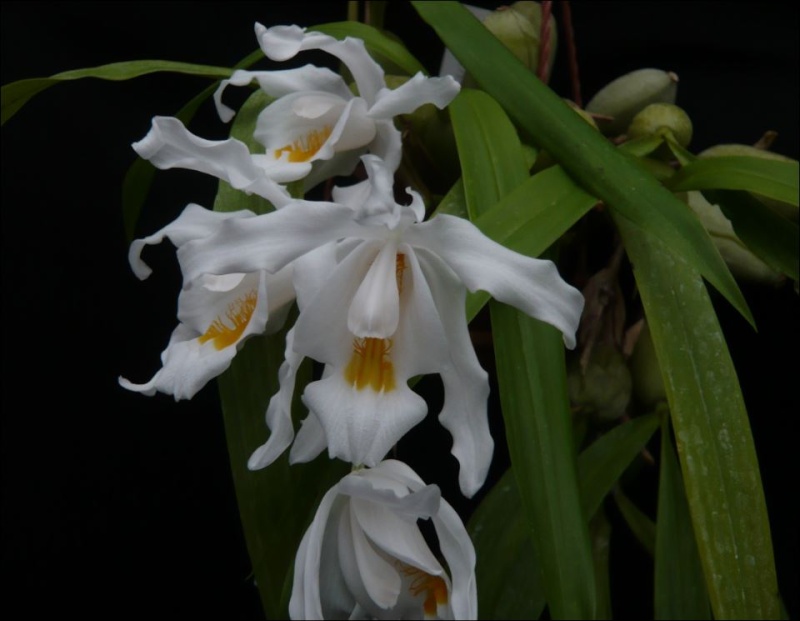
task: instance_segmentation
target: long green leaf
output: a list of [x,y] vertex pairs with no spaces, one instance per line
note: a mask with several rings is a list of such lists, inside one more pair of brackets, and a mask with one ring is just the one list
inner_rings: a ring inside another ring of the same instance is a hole
[[698,159],[678,171],[666,184],[674,191],[703,190],[743,190],[752,192],[797,206],[800,202],[799,180],[800,176],[800,163],[742,156],[725,156],[706,159]]
[[618,488],[615,488],[613,496],[623,518],[636,538],[648,553],[653,557],[655,553],[656,526],[654,522],[643,512]]
[[510,468],[486,496],[469,521],[468,527],[477,555],[476,579],[478,591],[479,619],[536,619],[541,615],[546,604],[540,566],[534,548],[531,543],[530,530],[523,516],[520,498],[513,472]]
[[367,49],[373,58],[386,69],[398,68],[408,75],[413,75],[418,72],[427,73],[422,65],[408,50],[402,42],[392,39],[379,30],[369,25],[354,21],[345,21],[318,25],[308,28],[309,31],[318,31],[341,40],[347,37],[355,37],[363,40]]
[[[594,573],[587,527],[580,505],[569,406],[567,396],[563,342],[558,331],[509,307],[492,304],[492,319],[498,378],[510,453],[526,522],[542,565],[542,577],[552,618],[592,618],[595,613]],[[501,108],[486,94],[476,91],[463,91],[450,107],[463,176],[468,214],[474,220],[527,179],[521,145],[513,127]]]
[[670,438],[669,420],[665,416],[661,436],[661,454],[655,560],[655,578],[654,599],[655,619],[710,619],[710,608],[703,575],[679,466]]
[[722,333],[705,287],[699,275],[692,267],[669,252],[661,241],[635,227],[617,215],[615,219],[632,264],[664,379],[695,533],[714,615],[718,618],[777,618],[779,614],[778,592],[768,518],[752,436],[736,374]]
[[[478,556],[477,579],[481,617],[498,619],[537,618],[546,604],[540,573],[541,567],[530,541],[530,531],[523,518],[520,496],[510,468],[484,499],[470,520],[469,527]],[[578,457],[578,470],[580,498],[582,507],[598,507],[600,501],[612,488],[622,473],[644,446],[658,425],[658,419],[655,414],[629,421],[600,437]],[[594,525],[593,548],[596,569],[603,537],[604,527],[600,521]]]
[[739,288],[704,229],[688,209],[653,177],[616,149],[528,70],[458,2],[412,2],[418,12],[437,32],[447,46],[482,87],[498,101],[516,123],[533,137],[536,144],[547,151],[590,194],[603,200],[612,210],[641,229],[658,237],[678,256],[683,257],[716,287],[752,325],[753,318]]
[[119,62],[97,67],[67,71],[45,78],[35,78],[22,80],[4,85],[0,91],[1,110],[0,115],[0,125],[6,122],[34,96],[44,90],[60,82],[86,78],[96,78],[114,81],[121,81],[159,72],[168,72],[207,77],[216,79],[229,77],[233,71],[229,68],[159,60],[143,60],[139,61]]
[[593,442],[578,458],[578,471],[582,506],[587,517],[593,516],[599,507],[603,499],[635,457],[639,454],[659,425],[658,414],[649,414],[629,421],[616,427]]

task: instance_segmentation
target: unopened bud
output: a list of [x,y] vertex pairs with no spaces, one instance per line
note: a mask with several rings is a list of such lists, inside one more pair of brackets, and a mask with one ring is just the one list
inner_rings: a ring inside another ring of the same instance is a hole
[[682,147],[687,147],[691,141],[693,130],[691,119],[683,109],[673,104],[663,103],[655,103],[648,106],[635,115],[626,132],[630,139],[654,135],[671,134]]
[[611,117],[612,120],[602,122],[599,127],[604,134],[615,136],[624,132],[636,114],[652,103],[674,103],[677,92],[678,77],[675,73],[653,68],[646,68],[633,71],[611,82],[601,89],[587,104],[586,109],[589,113]]

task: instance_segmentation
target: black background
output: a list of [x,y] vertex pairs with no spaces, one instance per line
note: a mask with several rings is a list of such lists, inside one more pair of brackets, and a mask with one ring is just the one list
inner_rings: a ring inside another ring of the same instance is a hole
[[[118,388],[117,375],[145,382],[158,367],[158,357],[174,327],[175,297],[181,281],[168,243],[147,254],[156,274],[141,284],[128,269],[120,203],[121,180],[134,158],[130,143],[144,136],[155,114],[171,115],[208,82],[200,78],[161,75],[120,83],[89,80],[55,86],[34,99],[2,128],[2,381],[2,613],[4,617],[262,618],[237,515],[216,391],[212,383],[190,402],[175,403],[163,394],[150,399]],[[786,3],[572,2],[584,96],[589,96],[611,79],[636,68],[654,65],[680,74],[678,103],[688,110],[695,124],[694,151],[722,142],[752,143],[768,128],[780,132],[774,150],[798,157],[797,12]],[[266,2],[256,3],[6,3],[2,4],[2,83],[118,61],[151,58],[230,66],[255,49],[253,22],[309,25],[345,19],[345,3]],[[798,615],[796,430],[797,298],[792,291],[744,287],[761,332],[756,336],[724,302],[717,303],[750,411],[769,506],[781,587],[791,614]],[[173,219],[189,201],[211,206],[216,182],[195,172],[160,173],[136,233],[149,234]],[[614,563],[616,612],[619,617],[649,615],[647,558],[621,535]],[[442,46],[407,3],[391,4],[386,23],[432,71],[437,69]],[[192,127],[201,137],[222,138],[225,130],[208,104]],[[404,457],[450,494],[455,488],[423,458],[409,451]],[[562,48],[552,84],[562,95],[569,96]],[[417,434],[440,434],[432,422]]]

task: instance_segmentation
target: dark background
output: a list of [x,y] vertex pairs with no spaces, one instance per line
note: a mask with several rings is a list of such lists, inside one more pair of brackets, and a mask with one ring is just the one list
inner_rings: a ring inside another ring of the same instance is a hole
[[[181,281],[169,243],[147,254],[156,274],[142,284],[128,269],[120,203],[121,180],[135,157],[128,145],[146,134],[152,115],[171,115],[208,82],[200,78],[162,74],[119,84],[90,80],[55,86],[34,99],[2,128],[2,469],[0,615],[11,617],[261,618],[238,518],[217,398],[213,382],[190,402],[176,403],[164,395],[148,398],[119,389],[116,379],[121,373],[137,382],[150,379],[175,323],[175,298]],[[680,74],[678,103],[689,111],[695,126],[694,151],[722,142],[753,143],[768,128],[780,132],[774,150],[798,157],[797,12],[784,3],[572,2],[584,96],[588,98],[609,80],[636,68],[654,65]],[[229,67],[256,48],[252,23],[309,25],[345,19],[345,3],[266,2],[256,3],[7,3],[2,3],[2,83],[118,61],[157,58]],[[717,304],[748,403],[769,506],[781,586],[790,614],[798,615],[796,428],[797,298],[792,291],[744,287],[761,332],[756,336],[725,303]],[[136,233],[149,234],[173,219],[188,202],[212,204],[215,182],[194,172],[170,171],[159,175]],[[621,535],[612,561],[617,617],[650,615],[647,557]],[[442,46],[407,3],[390,5],[386,23],[435,72]],[[208,104],[192,127],[201,137],[222,138],[225,130]],[[403,455],[431,482],[440,482],[451,501],[455,487],[418,455]],[[552,86],[569,96],[562,47]]]

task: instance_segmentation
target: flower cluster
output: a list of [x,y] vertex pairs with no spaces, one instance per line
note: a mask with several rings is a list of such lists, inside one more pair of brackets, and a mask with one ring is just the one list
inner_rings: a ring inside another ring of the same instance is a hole
[[[451,77],[429,78],[419,74],[394,90],[387,88],[383,72],[358,39],[340,40],[293,26],[266,28],[258,24],[255,31],[263,52],[273,60],[287,60],[303,50],[320,49],[342,60],[354,79],[357,96],[337,73],[313,66],[270,72],[235,71],[214,96],[220,116],[227,122],[234,113],[221,102],[222,91],[229,85],[243,86],[255,81],[273,100],[259,115],[253,137],[264,149],[254,154],[239,140],[208,141],[192,134],[175,118],[156,117],[147,136],[132,146],[159,168],[182,167],[214,175],[238,190],[259,195],[279,209],[261,216],[251,212],[215,213],[192,203],[172,224],[131,246],[130,262],[138,278],[151,273],[140,257],[143,247],[169,238],[175,244],[184,280],[178,303],[178,324],[162,357],[163,366],[150,381],[138,385],[120,377],[123,387],[150,395],[158,391],[187,399],[227,368],[247,337],[280,328],[295,300],[300,313],[286,337],[285,358],[279,372],[280,389],[271,399],[265,416],[270,435],[248,460],[251,470],[266,467],[291,446],[290,462],[310,461],[327,448],[329,456],[352,463],[355,470],[326,494],[298,550],[290,611],[293,618],[368,617],[381,618],[476,618],[473,548],[458,516],[440,496],[437,486],[427,486],[405,464],[383,459],[400,438],[427,415],[427,405],[407,384],[412,376],[436,373],[442,377],[446,397],[438,419],[453,437],[452,453],[460,463],[459,482],[462,492],[471,497],[484,483],[494,449],[485,409],[490,385],[471,344],[464,311],[466,291],[482,290],[559,329],[571,348],[583,305],[582,295],[561,279],[553,263],[525,257],[491,241],[468,221],[443,214],[426,221],[422,198],[409,188],[407,206],[396,202],[393,176],[401,160],[402,141],[392,118],[430,102],[442,109],[458,94],[459,86]],[[368,179],[351,186],[333,188],[331,201],[292,199],[284,184],[302,179],[306,189],[332,176],[351,173],[360,160]],[[321,379],[307,384],[301,396],[309,413],[295,436],[290,410],[299,364],[307,357],[324,365]],[[432,519],[445,565],[436,558],[416,525],[419,519]]]

